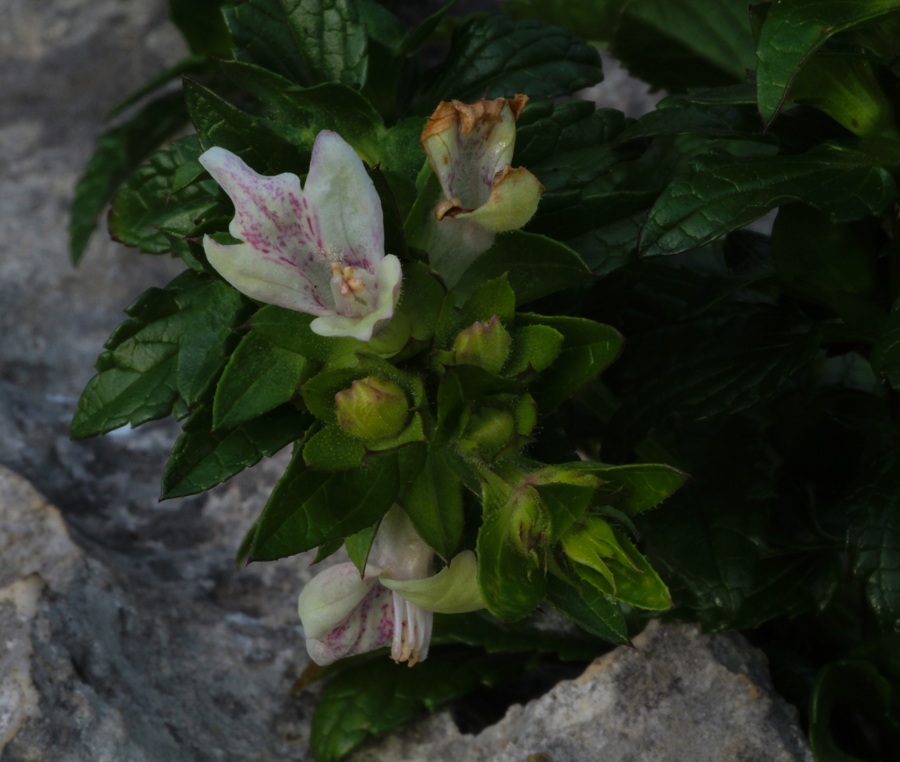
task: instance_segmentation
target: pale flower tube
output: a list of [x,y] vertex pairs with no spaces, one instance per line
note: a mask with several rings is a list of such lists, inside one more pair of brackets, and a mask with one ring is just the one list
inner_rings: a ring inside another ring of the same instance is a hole
[[339,659],[391,645],[391,658],[398,662],[406,662],[411,666],[427,657],[431,638],[433,613],[461,613],[482,608],[484,604],[477,586],[475,554],[470,551],[463,551],[436,575],[432,574],[433,550],[419,537],[405,513],[396,505],[386,514],[378,531],[364,575],[351,563],[339,564],[320,573],[305,586],[298,599],[298,609],[310,658],[320,665],[330,664]]
[[511,167],[516,137],[516,121],[528,98],[522,94],[510,99],[501,98],[466,104],[457,101],[441,102],[428,120],[421,136],[421,144],[442,189],[443,198],[435,207],[422,244],[429,253],[433,267],[453,285],[472,261],[492,245],[495,234],[517,229],[525,225],[536,211],[544,187],[528,169]]
[[235,154],[216,146],[202,154],[199,161],[229,196],[236,210],[228,232],[241,243],[226,246],[205,235],[203,244],[208,262],[225,280],[250,298],[316,316],[310,328],[321,336],[349,336],[368,342],[379,322],[391,319],[398,296],[402,275],[399,259],[384,252],[384,235],[381,203],[371,178],[353,148],[334,132],[324,130],[317,135],[304,188],[295,174],[259,175]]

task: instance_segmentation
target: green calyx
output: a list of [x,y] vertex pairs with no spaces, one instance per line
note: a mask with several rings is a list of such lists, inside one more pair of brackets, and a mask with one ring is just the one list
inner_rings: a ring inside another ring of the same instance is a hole
[[471,414],[459,444],[464,453],[490,462],[518,448],[529,436],[537,420],[537,410],[533,398],[526,394],[521,396],[505,395],[497,395],[490,401],[497,404],[486,405],[476,410]]
[[354,381],[350,388],[337,393],[335,397],[336,411],[338,423],[344,431],[362,440],[381,440],[399,435],[406,425],[410,416],[409,401],[406,393],[398,384],[373,376],[368,376]]
[[452,348],[456,364],[474,365],[482,368],[493,374],[499,374],[510,354],[512,343],[511,337],[497,315],[493,315],[487,322],[476,322],[458,334]]

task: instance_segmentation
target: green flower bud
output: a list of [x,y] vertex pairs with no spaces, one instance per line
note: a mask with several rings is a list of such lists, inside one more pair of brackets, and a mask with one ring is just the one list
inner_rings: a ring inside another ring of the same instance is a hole
[[485,408],[473,414],[467,427],[461,444],[463,448],[479,455],[486,460],[490,460],[502,453],[508,446],[514,442],[516,435],[516,422],[513,413],[509,410],[490,408]]
[[510,497],[508,518],[510,530],[510,537],[518,549],[526,556],[531,554],[543,543],[549,532],[550,524],[539,495],[535,489],[529,486],[523,486],[515,489]]
[[396,383],[372,376],[355,380],[350,388],[337,393],[335,397],[337,419],[340,426],[348,433],[363,440],[380,440],[397,436],[403,431],[409,418],[409,400],[404,390]]
[[457,364],[476,365],[494,374],[499,373],[510,354],[512,342],[510,334],[503,325],[498,316],[494,315],[486,323],[476,322],[459,333],[454,342],[453,351]]

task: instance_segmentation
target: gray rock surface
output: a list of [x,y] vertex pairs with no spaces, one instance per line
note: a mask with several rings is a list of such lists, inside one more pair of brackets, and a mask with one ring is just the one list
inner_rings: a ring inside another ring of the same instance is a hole
[[[104,340],[123,318],[121,310],[147,287],[164,284],[182,268],[169,258],[139,257],[97,234],[78,269],[68,265],[66,225],[74,185],[103,126],[102,117],[117,100],[184,53],[180,40],[165,20],[165,0],[2,0],[0,8],[0,338],[0,761],[83,762],[310,759],[307,742],[315,689],[292,699],[289,688],[307,663],[294,607],[296,594],[308,574],[308,556],[236,570],[231,557],[286,462],[284,453],[203,497],[157,504],[159,478],[179,426],[165,421],[86,442],[68,440],[68,423]],[[640,652],[619,651],[579,681],[563,684],[541,701],[513,709],[503,722],[477,736],[461,736],[446,712],[361,753],[361,759],[512,759],[497,754],[559,754],[534,742],[503,747],[504,734],[528,732],[529,721],[561,750],[576,723],[591,723],[600,686],[620,691],[606,700],[618,719],[626,695],[638,718],[657,723],[655,740],[664,746],[667,711],[642,708],[650,700],[665,708],[661,686],[676,683],[683,672],[667,672],[655,646],[670,636],[654,632]],[[739,639],[708,639],[681,629],[672,631],[673,649],[684,638],[696,675],[710,675],[710,687],[736,678],[746,694],[761,691],[747,718],[764,722],[758,733],[776,749],[790,750],[789,716],[768,694],[759,660]],[[625,87],[613,76],[595,96],[607,105],[631,103]],[[429,734],[432,749],[458,749],[461,756],[425,757],[422,733]],[[630,668],[651,692],[639,693],[625,677]],[[651,676],[636,654],[659,667]]]
[[461,735],[447,712],[440,712],[411,728],[355,753],[351,762],[385,762],[392,759],[413,762],[585,762],[592,759],[609,762],[789,762],[812,759],[792,708],[772,691],[764,658],[737,635],[703,636],[694,626],[651,626],[635,639],[634,648],[620,647],[594,662],[578,679],[561,682],[548,693],[524,706],[515,704],[501,721],[476,735]]

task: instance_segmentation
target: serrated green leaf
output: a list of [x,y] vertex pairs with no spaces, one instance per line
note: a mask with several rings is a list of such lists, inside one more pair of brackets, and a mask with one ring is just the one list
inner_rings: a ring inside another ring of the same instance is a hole
[[773,140],[762,132],[762,126],[755,108],[743,105],[703,104],[697,103],[688,95],[671,96],[658,103],[656,109],[642,116],[639,120],[622,131],[617,139],[620,143],[643,138],[687,134],[722,139],[768,141]]
[[370,466],[348,471],[324,472],[311,469],[303,461],[302,448],[298,448],[289,466],[273,491],[260,517],[250,556],[255,561],[274,560],[301,552],[335,539],[342,539],[373,524],[380,519],[395,501],[399,488],[397,461],[394,456],[381,457]]
[[488,686],[521,673],[528,659],[520,655],[499,657],[469,651],[461,652],[436,653],[411,670],[384,657],[348,667],[327,684],[318,701],[311,725],[310,744],[318,762],[336,762],[368,738],[381,736],[427,710],[431,711],[483,684]]
[[254,314],[251,320],[251,329],[257,332],[271,344],[311,360],[327,362],[333,366],[351,365],[355,364],[354,352],[366,350],[366,343],[350,338],[339,338],[323,337],[313,333],[309,326],[316,317],[272,305],[265,305]]
[[850,520],[847,535],[847,545],[854,575],[864,586],[867,602],[885,630],[900,631],[900,467],[891,457],[862,475],[863,481],[849,499],[848,515]]
[[212,411],[207,407],[199,407],[186,422],[183,433],[176,442],[162,479],[161,500],[194,494],[207,490],[255,464],[264,456],[272,456],[292,441],[301,437],[311,420],[309,416],[290,406],[284,406],[232,428],[212,430]]
[[762,27],[757,49],[757,88],[759,108],[765,121],[771,123],[784,103],[793,80],[816,50],[833,35],[900,10],[900,0],[794,0],[790,2],[772,3]]
[[514,315],[516,303],[516,297],[505,273],[494,279],[480,282],[465,302],[460,310],[459,323],[461,327],[468,327],[477,321],[486,323],[494,316],[499,317],[501,321],[508,324],[512,322]]
[[176,406],[189,407],[195,404],[223,367],[227,356],[226,341],[239,321],[246,316],[247,309],[240,295],[225,283],[188,271],[177,278],[165,290],[150,289],[128,311],[134,316],[115,332],[107,343],[107,350],[98,361],[98,373],[88,384],[80,400],[70,431],[73,437],[82,438],[106,432],[128,423],[133,426],[170,414]]
[[109,231],[116,239],[145,253],[156,254],[168,253],[172,249],[170,235],[184,237],[193,230],[197,219],[216,204],[216,184],[209,180],[179,188],[178,172],[181,168],[195,161],[202,151],[196,135],[181,139],[158,151],[136,170],[114,197],[109,217]]
[[563,335],[563,345],[558,357],[528,388],[535,399],[542,414],[546,415],[611,364],[620,353],[623,340],[621,335],[611,327],[581,318],[567,317],[551,317],[521,312],[517,319],[519,324],[547,325]]
[[71,209],[69,229],[71,259],[74,264],[78,263],[97,224],[98,218],[118,187],[152,151],[187,122],[187,114],[181,93],[163,96],[149,103],[123,124],[107,131],[98,139],[95,151],[76,187]]
[[290,400],[297,391],[309,362],[302,356],[273,345],[257,332],[251,331],[243,337],[230,358],[216,389],[213,410],[215,428],[228,428],[263,414]]
[[442,64],[427,75],[425,89],[416,102],[418,111],[430,112],[440,100],[474,101],[480,98],[510,97],[516,93],[526,93],[537,100],[555,98],[595,84],[602,80],[602,66],[596,49],[559,28],[545,27],[532,20],[514,22],[501,14],[471,19],[455,32],[450,52]]
[[545,189],[545,195],[583,187],[621,161],[629,157],[630,153],[619,149],[614,141],[629,124],[623,113],[612,109],[596,109],[593,103],[588,101],[571,101],[557,104],[547,103],[529,103],[522,112],[517,123],[513,166],[526,166],[541,182]]
[[673,494],[684,485],[688,477],[685,473],[670,466],[661,464],[640,463],[635,464],[612,466],[597,464],[589,470],[601,479],[600,492],[607,501],[617,509],[630,516],[635,516],[647,510],[654,508]]
[[455,554],[461,543],[464,525],[463,501],[460,481],[445,451],[440,448],[430,448],[424,453],[424,458],[416,457],[413,463],[407,465],[406,487],[401,491],[399,500],[418,533],[443,559],[448,560]]
[[577,253],[565,245],[544,236],[517,230],[497,235],[491,248],[476,259],[466,270],[456,287],[457,293],[462,297],[468,296],[483,282],[506,274],[514,292],[519,306],[556,292],[586,284],[590,278],[590,272]]
[[244,0],[224,8],[225,19],[235,45],[235,58],[256,64],[287,77],[299,85],[309,86],[331,81],[358,87],[365,83],[368,69],[367,34],[352,0]]
[[658,88],[676,92],[692,86],[721,85],[743,81],[748,70],[752,71],[755,66],[753,39],[750,32],[748,5],[744,0],[642,0],[624,4],[611,35],[613,54],[620,59],[631,73]]
[[628,642],[627,628],[620,605],[589,585],[574,577],[565,581],[556,575],[549,575],[547,587],[547,602],[586,631],[613,643],[619,644]]
[[688,175],[674,180],[657,200],[641,233],[640,250],[643,256],[670,255],[701,246],[730,231],[746,225],[778,206],[797,201],[811,205],[827,215],[834,222],[846,222],[882,212],[896,198],[896,186],[890,174],[862,153],[833,146],[821,146],[802,155],[742,158],[725,155],[696,158]]

